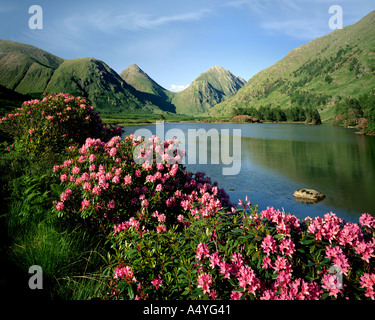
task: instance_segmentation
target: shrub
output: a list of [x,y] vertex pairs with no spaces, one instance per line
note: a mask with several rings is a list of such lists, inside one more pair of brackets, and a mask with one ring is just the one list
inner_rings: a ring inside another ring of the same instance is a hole
[[234,214],[219,212],[214,216],[195,220],[192,215],[186,214],[184,231],[179,233],[171,227],[165,234],[159,234],[153,230],[142,230],[136,224],[118,232],[116,228],[110,237],[114,252],[111,261],[112,278],[105,299],[232,299],[288,300],[299,299],[303,300],[332,299],[375,299],[375,272],[373,262],[375,243],[374,238],[375,218],[365,214],[360,218],[360,224],[346,223],[331,212],[322,218],[300,220],[293,215],[269,208],[258,214],[253,206],[251,212],[242,209]]
[[123,131],[120,127],[116,127],[111,125],[107,127],[101,120],[99,115],[87,101],[83,98],[61,93],[45,95],[41,101],[37,99],[24,102],[21,108],[17,108],[16,112],[3,117],[0,121],[0,128],[16,140],[22,142],[29,155],[55,154],[63,152],[64,148],[76,143],[83,144],[87,136],[107,140],[114,135],[119,134]]
[[[177,163],[181,158],[180,152],[176,146],[178,141],[161,141],[155,136],[148,141],[130,135],[125,137],[122,142],[119,136],[113,137],[107,144],[98,139],[88,138],[81,148],[69,147],[70,159],[65,160],[63,164],[54,166],[54,171],[59,177],[65,190],[60,197],[60,201],[55,201],[55,210],[59,216],[78,218],[100,226],[103,231],[115,223],[122,223],[125,229],[129,218],[134,219],[148,229],[155,228],[160,232],[164,232],[171,226],[175,224],[179,216],[190,210],[197,216],[212,216],[223,204],[230,205],[229,197],[224,190],[218,188],[216,183],[211,184],[211,180],[202,173],[193,174],[184,170],[182,166]],[[196,201],[204,205],[205,211],[199,211],[192,206]]]

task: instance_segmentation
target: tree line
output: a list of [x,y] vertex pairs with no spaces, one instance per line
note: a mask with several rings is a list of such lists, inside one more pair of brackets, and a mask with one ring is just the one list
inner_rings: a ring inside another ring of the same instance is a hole
[[339,126],[346,126],[344,127],[353,126],[359,128],[363,134],[375,134],[375,90],[371,93],[362,95],[357,98],[344,98],[339,97],[336,103],[335,108],[335,117],[332,124]]
[[321,124],[321,120],[320,115],[317,109],[310,107],[306,107],[296,106],[283,110],[280,106],[274,107],[266,107],[262,106],[258,109],[251,107],[246,108],[242,107],[239,107],[234,110],[234,116],[243,115],[248,115],[254,118],[258,118],[259,120],[277,122],[303,122],[308,123]]

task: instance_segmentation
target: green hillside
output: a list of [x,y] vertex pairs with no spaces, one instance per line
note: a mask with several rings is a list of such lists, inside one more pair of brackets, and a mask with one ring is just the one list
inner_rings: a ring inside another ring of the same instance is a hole
[[235,76],[230,72],[218,66],[214,66],[204,73],[201,74],[197,79],[192,82],[188,88],[176,94],[172,100],[172,102],[176,107],[176,112],[189,115],[200,114],[204,113],[220,102],[224,101],[235,94],[247,81]]
[[0,40],[0,84],[9,89],[24,94],[28,94],[37,96],[44,92],[45,89],[55,70],[62,64],[64,60],[45,51],[29,45],[5,40]]
[[106,110],[115,110],[116,112],[127,111],[138,111],[142,109],[142,104],[131,92],[132,88],[122,80],[117,73],[110,68],[103,62],[99,60],[91,58],[78,58],[64,61],[54,73],[50,80],[48,85],[45,90],[47,92],[68,92],[76,96],[81,96],[87,98],[99,111]]
[[248,82],[236,95],[210,109],[208,114],[215,117],[231,115],[239,108],[245,108],[275,107],[279,106],[284,109],[291,107],[314,107],[319,110],[323,121],[331,120],[334,115],[333,106],[342,99],[348,97],[356,97],[373,92],[375,88],[375,10],[355,24],[332,32],[291,51],[286,57],[272,66],[260,72],[252,78]]

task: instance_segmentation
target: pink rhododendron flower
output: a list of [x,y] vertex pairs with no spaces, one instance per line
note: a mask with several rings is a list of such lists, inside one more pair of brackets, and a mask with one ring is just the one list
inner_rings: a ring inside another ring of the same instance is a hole
[[132,179],[131,175],[126,175],[124,178],[124,184],[126,185],[130,185],[132,183]]
[[96,186],[94,186],[92,190],[92,193],[96,195],[100,195],[102,190],[101,189],[100,187]]
[[199,261],[200,260],[203,258],[209,257],[210,254],[209,250],[208,245],[204,243],[199,243],[201,244],[198,244],[196,252],[196,257]]
[[117,149],[114,147],[110,149],[109,155],[111,156],[115,156],[117,152]]
[[107,204],[107,208],[110,209],[108,210],[115,209],[115,201],[114,200],[110,200]]
[[367,213],[364,213],[359,219],[360,224],[369,228],[375,228],[375,217],[372,216]]
[[215,266],[219,266],[221,262],[222,261],[219,253],[218,252],[214,252],[214,253],[210,255],[210,266],[211,268],[215,268]]
[[64,209],[64,207],[65,207],[63,202],[58,202],[56,205],[57,212],[58,211],[60,211]]
[[204,294],[210,292],[210,287],[212,284],[212,276],[206,273],[201,273],[203,274],[200,274],[197,280],[198,284],[197,288],[202,288]]
[[147,208],[149,205],[149,201],[147,199],[144,199],[143,201],[142,199],[141,206]]
[[160,286],[163,284],[160,273],[157,278],[154,278],[151,282],[152,286],[153,284],[155,288],[157,290],[159,289],[159,285]]
[[83,190],[91,190],[92,186],[90,182],[85,182],[83,185]]
[[364,273],[361,277],[359,282],[361,287],[362,288],[366,288],[365,296],[370,298],[373,300],[375,300],[375,293],[374,289],[375,281],[375,274]]
[[91,202],[91,201],[87,199],[83,199],[81,204],[82,206],[82,210],[84,210],[90,206]]
[[165,233],[167,230],[165,225],[161,224],[160,223],[157,227],[157,233]]
[[336,298],[337,298],[337,294],[342,293],[342,286],[341,282],[340,284],[336,275],[327,273],[327,274],[324,275],[322,279],[322,284],[323,282],[322,288],[327,289],[325,290],[329,291],[329,296],[333,296]]
[[124,267],[115,269],[114,276],[115,279],[119,278],[122,279],[126,278],[125,279],[130,282],[137,282],[136,278],[135,278],[133,270],[130,266],[128,266]]
[[276,252],[277,248],[276,242],[272,235],[267,235],[264,239],[261,245],[261,248],[264,250],[262,251],[268,255],[272,252]]
[[284,238],[281,242],[280,246],[279,244],[279,249],[281,253],[286,255],[292,257],[292,255],[295,251],[295,245],[291,239],[289,238]]
[[119,176],[114,176],[112,179],[112,183],[117,184],[121,181],[120,180]]

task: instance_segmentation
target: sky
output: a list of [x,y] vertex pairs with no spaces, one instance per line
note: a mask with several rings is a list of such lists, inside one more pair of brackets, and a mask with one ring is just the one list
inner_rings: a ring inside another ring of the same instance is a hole
[[[214,65],[218,65],[247,80],[265,68],[269,67],[286,56],[288,52],[316,38],[332,32],[329,22],[337,12],[328,13],[331,6],[337,5],[342,8],[343,26],[351,25],[375,9],[375,0],[123,0],[66,0],[62,1],[48,0],[0,0],[0,39],[5,39],[30,44],[65,59],[92,57],[102,60],[110,67],[118,73],[132,64],[136,64],[160,85],[167,89],[174,91],[182,90],[201,74]],[[42,10],[41,15],[35,16],[37,11],[29,10],[32,5],[39,5]],[[30,24],[40,23],[41,29],[31,29]]]

